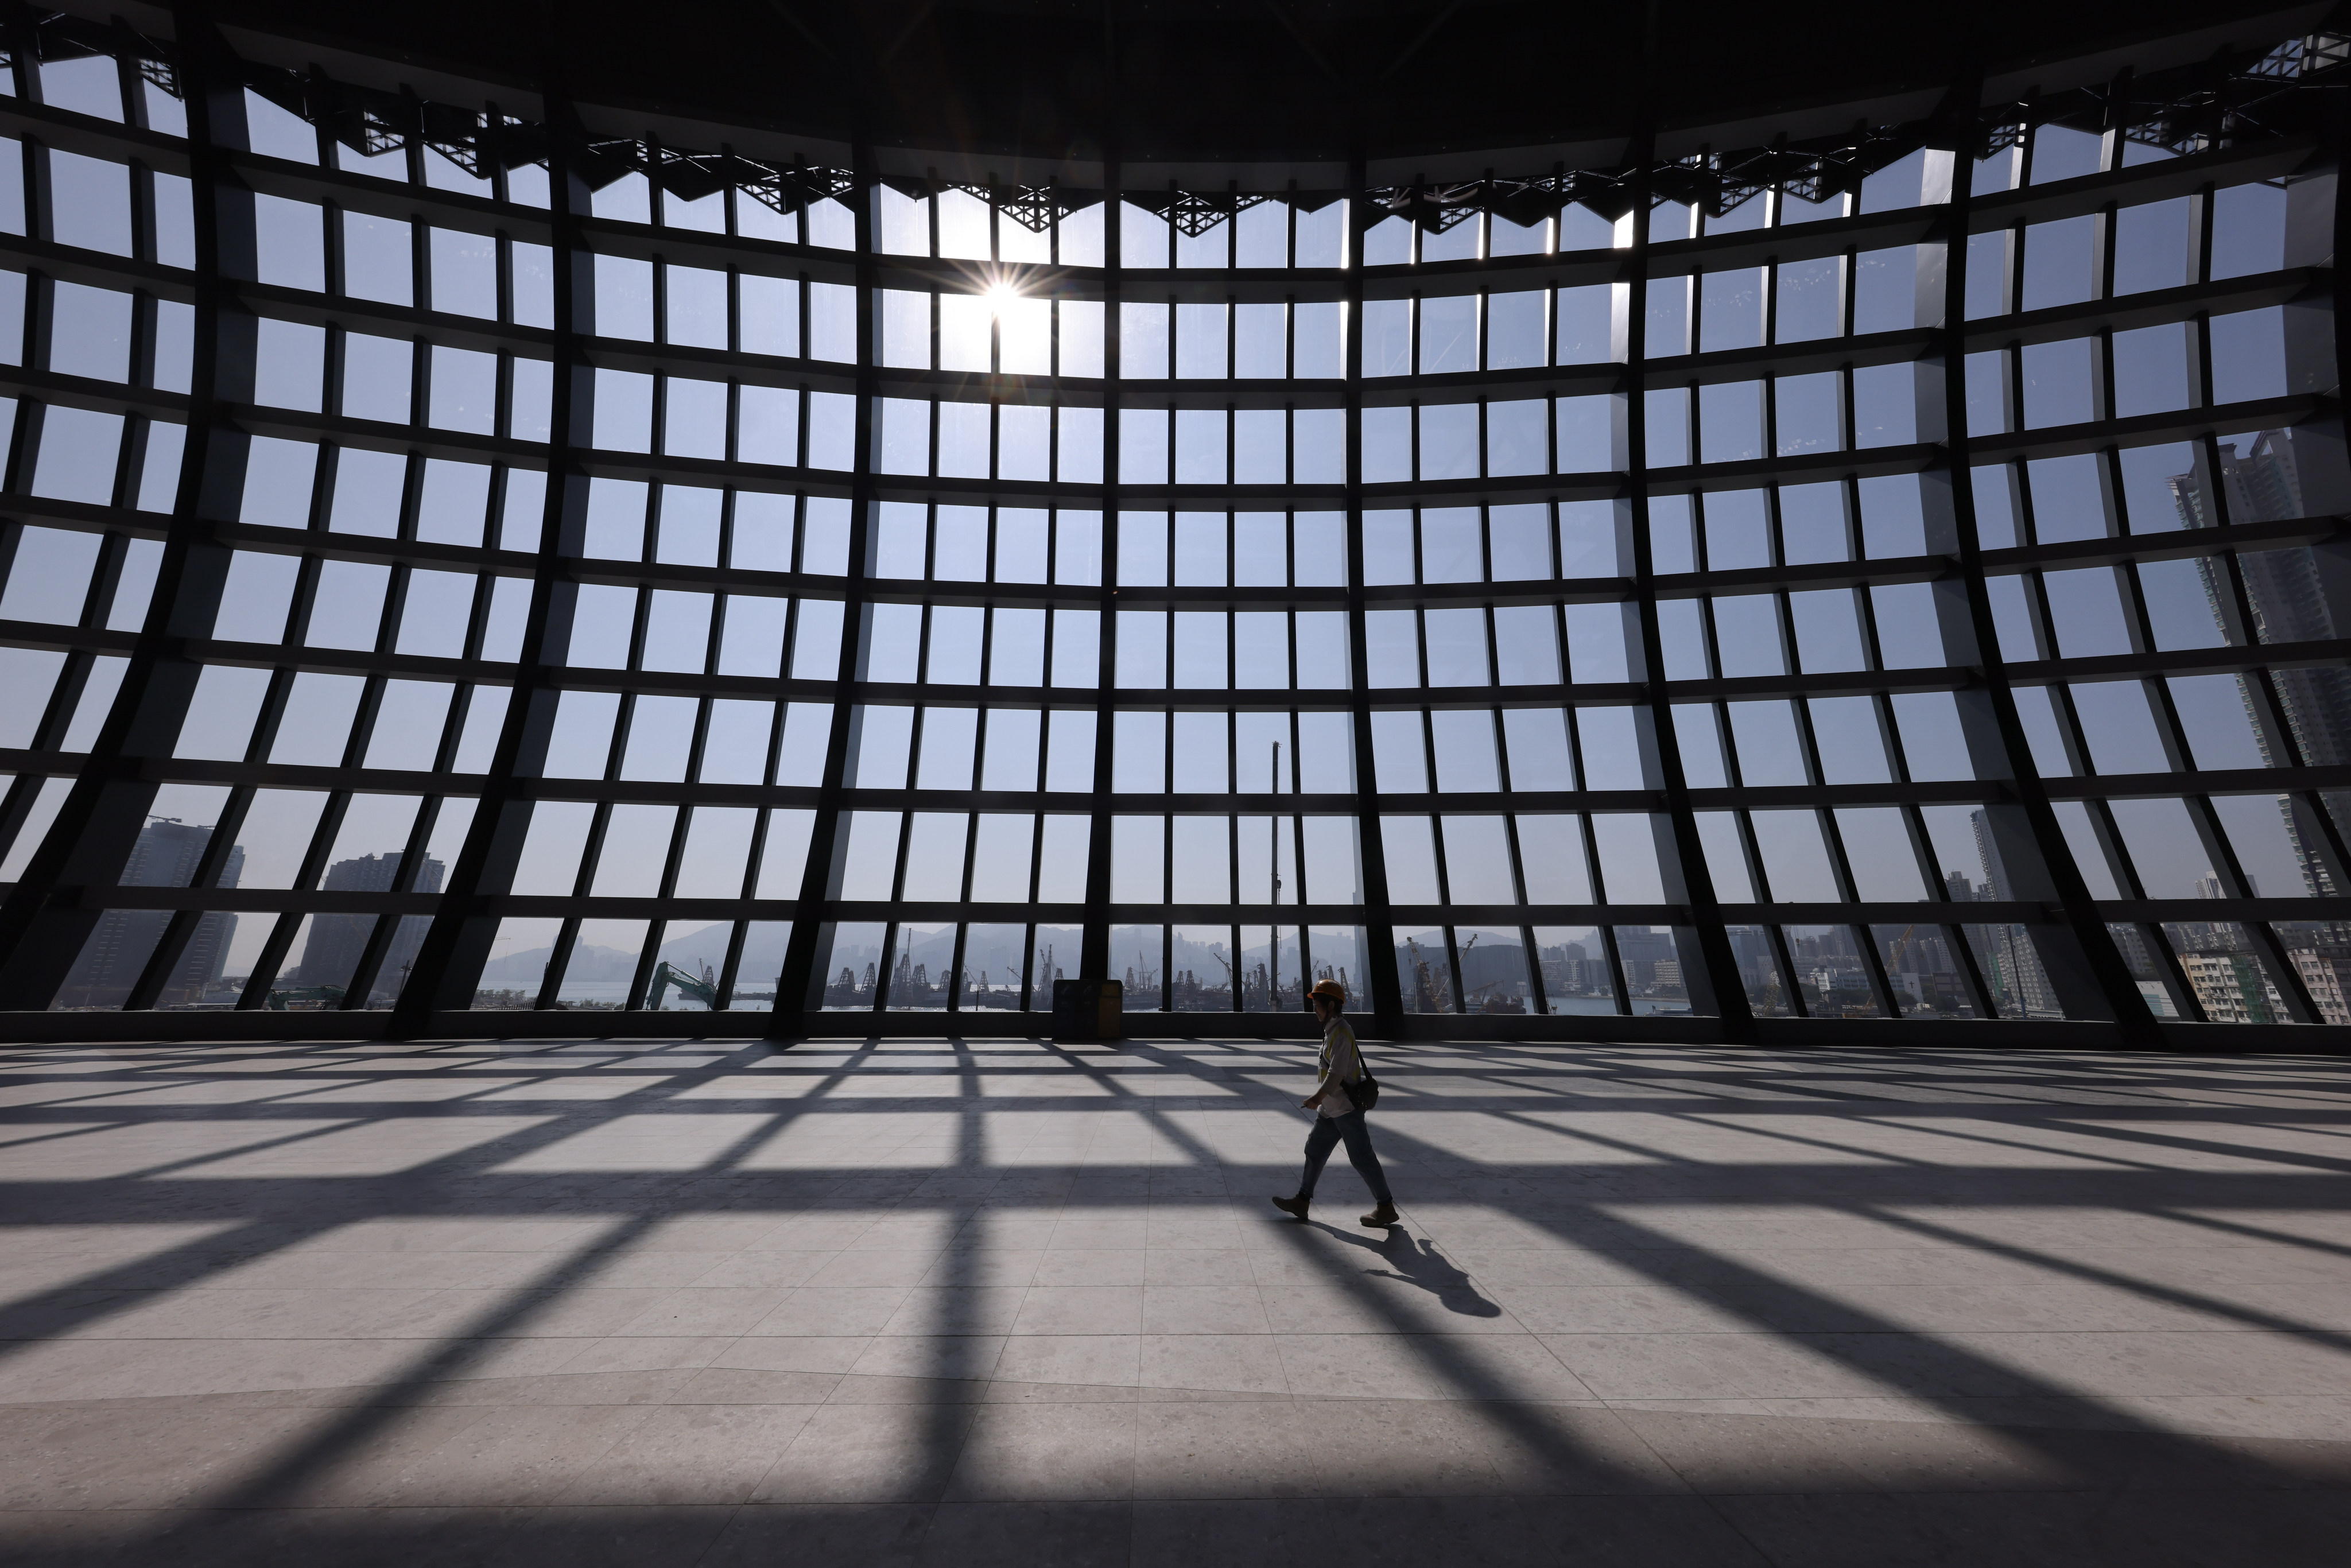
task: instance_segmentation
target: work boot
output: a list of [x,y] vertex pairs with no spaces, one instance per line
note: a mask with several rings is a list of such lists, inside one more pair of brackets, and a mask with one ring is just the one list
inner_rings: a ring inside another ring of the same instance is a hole
[[1367,1228],[1385,1228],[1400,1223],[1400,1217],[1392,1202],[1381,1202],[1374,1210],[1359,1218],[1359,1224]]
[[1286,1198],[1276,1197],[1270,1200],[1276,1207],[1301,1221],[1308,1219],[1311,1199],[1302,1196]]

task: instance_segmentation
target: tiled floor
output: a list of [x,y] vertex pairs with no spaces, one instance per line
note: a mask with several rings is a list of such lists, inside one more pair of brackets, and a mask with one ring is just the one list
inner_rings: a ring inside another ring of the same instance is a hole
[[0,1056],[0,1547],[15,1563],[886,1563],[1745,1565],[2343,1563],[2351,1552],[2351,1066],[2332,1061],[1431,1045],[1374,1053],[1389,1091],[1373,1122],[1405,1221],[1385,1234],[1357,1227],[1364,1192],[1340,1156],[1307,1227],[1265,1203],[1295,1183],[1305,1049],[1176,1040],[1083,1049],[993,1041],[707,1044],[25,1048]]

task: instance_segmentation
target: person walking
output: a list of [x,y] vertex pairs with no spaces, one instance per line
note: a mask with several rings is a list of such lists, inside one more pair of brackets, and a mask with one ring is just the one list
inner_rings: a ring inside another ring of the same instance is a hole
[[1346,992],[1334,979],[1318,980],[1309,994],[1325,1035],[1320,1060],[1321,1079],[1313,1093],[1301,1102],[1302,1107],[1319,1113],[1305,1144],[1305,1162],[1299,1190],[1294,1197],[1272,1197],[1273,1206],[1304,1221],[1321,1174],[1334,1145],[1344,1141],[1350,1161],[1375,1200],[1376,1207],[1358,1219],[1366,1228],[1383,1228],[1397,1224],[1399,1218],[1368,1130],[1365,1112],[1352,1103],[1345,1086],[1366,1076],[1355,1035],[1342,1016]]

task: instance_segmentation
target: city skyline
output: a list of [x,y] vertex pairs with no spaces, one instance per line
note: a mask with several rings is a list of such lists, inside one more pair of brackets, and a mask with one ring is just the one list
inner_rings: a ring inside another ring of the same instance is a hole
[[[81,258],[0,287],[22,329],[15,523],[0,562],[0,740],[16,770],[0,792],[0,1001],[332,1008],[402,1030],[482,1009],[772,1007],[783,1013],[1041,1004],[1054,972],[1123,982],[1137,1011],[1284,1006],[1299,981],[1341,969],[1387,1027],[1517,1009],[1533,1033],[1588,1034],[1574,1014],[1672,1019],[1750,1043],[1821,1023],[1999,1018],[2035,1040],[2078,1023],[2146,1042],[2203,1009],[2184,956],[2248,952],[2291,1019],[2314,1015],[2346,883],[2332,769],[2351,768],[2340,515],[2351,505],[2325,302],[2335,184],[2256,115],[2210,143],[2111,83],[1885,123],[1740,122],[1701,150],[1603,169],[1557,147],[1434,193],[1386,169],[1237,164],[1210,189],[1063,168],[1034,190],[766,154],[623,110],[588,144],[564,123],[493,130],[456,78],[427,118],[454,140],[421,162],[352,150],[334,91],[250,59],[206,114],[93,62],[76,152],[29,140],[23,237]],[[242,851],[235,894],[121,883],[146,817],[220,823],[202,880]],[[267,168],[267,201],[191,205],[160,144]],[[2260,57],[2268,116],[2335,64],[2290,39]],[[190,283],[210,267],[266,291],[226,306]]]

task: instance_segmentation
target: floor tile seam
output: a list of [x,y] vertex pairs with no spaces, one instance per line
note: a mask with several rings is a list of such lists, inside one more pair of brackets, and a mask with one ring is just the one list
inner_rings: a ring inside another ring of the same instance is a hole
[[1729,1530],[1764,1562],[1776,1564],[1783,1561],[1770,1552],[1725,1512],[1716,1497],[1700,1489],[1687,1473],[1643,1433],[1635,1424],[1625,1419],[1625,1411],[1604,1397],[1600,1406],[1607,1410],[1620,1433],[1650,1456],[1677,1484],[1683,1495],[1698,1497],[1726,1528]]
[[1558,1340],[1752,1340],[1764,1337],[1772,1340],[1945,1340],[1955,1338],[1972,1340],[2110,1340],[2124,1334],[2137,1338],[2262,1338],[2275,1340],[2309,1340],[2313,1334],[2342,1339],[2343,1328],[2270,1328],[2258,1322],[2246,1325],[2209,1328],[1527,1328],[1535,1336]]
[[[1970,1433],[1994,1437],[2007,1436],[2025,1445],[2060,1436],[2200,1446],[2234,1443],[2314,1445],[2351,1450],[2351,1437],[2341,1438],[2211,1430],[2185,1430],[2124,1424],[2104,1425],[1979,1418],[1910,1420],[1892,1416],[1823,1416],[1779,1411],[1693,1412],[1656,1408],[1662,1404],[1716,1402],[1698,1398],[1687,1401],[1658,1399],[1636,1406],[1604,1401],[1616,1415],[1716,1416],[1730,1418],[1780,1422],[1830,1421]],[[2264,1490],[2351,1490],[2351,1480],[2331,1488],[2313,1489],[2305,1485],[2281,1481]],[[2166,1481],[2166,1490],[2200,1490],[2192,1484]],[[1769,1396],[1774,1403],[1793,1403],[1788,1396]],[[2242,1490],[2241,1487],[2201,1490]]]
[[1556,1349],[1546,1342],[1541,1334],[1531,1330],[1525,1330],[1525,1335],[1531,1340],[1547,1354],[1564,1375],[1593,1399],[1598,1400],[1600,1396],[1573,1367],[1568,1365]]
[[[1808,1556],[1774,1551],[1766,1539],[1745,1526],[1727,1505],[1734,1496],[1751,1495],[1719,1493],[1695,1489],[1676,1470],[1676,1476],[1729,1533],[1746,1546],[1757,1561],[1775,1568],[1798,1568],[1811,1561]],[[1848,1493],[1797,1495],[1850,1497]]]
[[[1799,1490],[1698,1490],[1691,1494],[1710,1503],[1764,1499],[1813,1499],[1846,1502],[1864,1498],[1885,1502],[1947,1500],[1955,1497],[2011,1499],[2019,1501],[2061,1498],[2123,1503],[2152,1496],[2243,1499],[2250,1496],[2284,1493],[2298,1496],[2351,1496],[2351,1483],[2317,1486],[2280,1483],[2250,1483],[2235,1487],[2204,1484],[2175,1484],[2167,1479],[2159,1494],[2119,1481],[2112,1485],[2053,1485],[2045,1487],[1969,1486],[1946,1490],[1875,1489],[1861,1491]],[[1800,1561],[1813,1563],[1818,1558],[1807,1555]]]
[[[790,1461],[792,1454],[815,1422],[817,1409],[832,1407],[829,1398],[815,1402],[810,1415],[778,1454],[773,1463],[761,1472],[750,1489],[749,1499],[757,1500],[767,1490],[769,1481]],[[952,1457],[946,1458],[939,1467],[939,1490],[943,1493],[960,1464],[977,1418],[965,1421]],[[916,1407],[936,1410],[970,1408],[980,1402],[960,1401],[950,1404],[933,1403],[920,1407],[899,1403],[849,1407],[904,1409]],[[940,1500],[935,1496],[921,1500],[921,1507],[935,1507]],[[747,1500],[741,1506],[771,1506]],[[836,1386],[848,1374],[836,1375]]]

